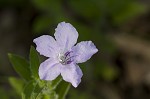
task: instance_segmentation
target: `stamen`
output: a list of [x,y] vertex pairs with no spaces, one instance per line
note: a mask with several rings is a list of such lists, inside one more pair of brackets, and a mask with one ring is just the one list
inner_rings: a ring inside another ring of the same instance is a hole
[[76,57],[76,55],[72,56],[69,54],[73,53],[73,51],[69,51],[64,54],[60,53],[58,56],[59,60],[60,63],[64,65],[69,64],[74,61],[74,57]]
[[67,64],[69,64],[73,61],[67,61]]
[[74,52],[73,51],[69,51],[65,53],[65,57],[66,59],[68,55],[71,55],[69,54]]
[[77,56],[78,55],[73,55],[75,56],[72,56],[66,59],[67,60],[73,59],[72,58]]

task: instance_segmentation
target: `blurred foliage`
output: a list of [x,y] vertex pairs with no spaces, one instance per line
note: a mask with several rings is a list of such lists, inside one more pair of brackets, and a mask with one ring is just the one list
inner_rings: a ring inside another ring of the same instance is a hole
[[8,79],[10,84],[14,89],[18,95],[18,96],[22,94],[19,93],[22,93],[23,89],[24,82],[20,79],[13,77],[9,77],[9,79]]
[[8,96],[6,91],[2,88],[0,88],[0,92],[1,96],[2,99],[9,99],[9,96]]
[[[18,26],[27,26],[22,23],[27,21],[30,28],[33,36],[34,37],[45,34],[49,34],[51,35],[55,32],[54,30],[59,22],[64,21],[71,23],[75,27],[79,33],[79,42],[83,40],[89,40],[93,41],[99,50],[98,54],[94,55],[93,59],[86,63],[81,65],[79,64],[83,70],[84,75],[80,86],[76,89],[72,88],[68,96],[69,99],[98,99],[102,97],[102,96],[99,92],[100,85],[101,81],[106,81],[107,83],[112,82],[120,75],[119,69],[113,65],[112,65],[110,56],[112,56],[117,52],[116,46],[112,43],[108,37],[109,32],[113,30],[131,20],[135,17],[147,11],[147,7],[140,2],[136,0],[12,0],[0,0],[0,8],[13,8],[18,11],[19,15],[21,15],[16,17],[26,21],[21,21]],[[14,85],[15,82],[21,79],[15,78],[9,78],[10,85],[15,89],[16,89],[17,93],[21,91],[22,84]],[[8,99],[8,96],[6,95],[6,91],[0,88],[0,92],[2,99]],[[20,74],[20,69],[14,66],[15,70],[19,71],[18,73],[23,77],[30,75],[25,68],[24,74]],[[28,83],[27,88],[29,91],[30,86],[34,86]],[[25,59],[20,58],[20,62]],[[38,76],[35,72],[33,76]],[[14,56],[13,58],[18,58],[18,56]],[[38,65],[39,63],[35,64],[33,60],[33,64]],[[24,17],[22,19],[19,17],[22,16]],[[31,79],[30,77],[25,79]],[[26,65],[30,63],[25,63]],[[27,40],[29,40],[29,36]],[[37,70],[37,66],[36,68],[35,70]],[[29,18],[28,22],[27,20]],[[30,36],[32,35],[27,35]],[[23,66],[26,67],[28,66]]]
[[[84,27],[90,24],[92,25],[94,25],[86,30],[86,31],[80,33],[83,33],[89,30],[90,28],[91,32],[95,26],[99,26],[100,28],[100,25],[104,24],[103,22],[107,20],[112,22],[109,22],[109,24],[113,25],[120,24],[127,21],[129,19],[140,14],[145,11],[146,7],[140,3],[138,3],[133,0],[90,0],[56,0],[58,1],[50,0],[32,0],[34,6],[42,12],[43,14],[41,17],[36,20],[35,21],[34,32],[39,33],[37,32],[43,33],[40,31],[42,31],[49,28],[50,25],[58,23],[62,21],[64,21],[71,22],[72,24],[76,23],[78,27],[83,28],[82,23],[84,23],[84,24]],[[87,24],[85,24],[85,23],[89,23]],[[86,36],[88,36],[87,33]],[[110,19],[105,19],[108,18]]]

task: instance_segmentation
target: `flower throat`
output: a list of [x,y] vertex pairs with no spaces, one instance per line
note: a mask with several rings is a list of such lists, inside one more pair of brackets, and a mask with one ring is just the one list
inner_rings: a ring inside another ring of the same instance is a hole
[[67,51],[65,54],[59,53],[58,56],[59,61],[62,65],[71,64],[69,63],[73,62],[73,57],[75,56],[71,56],[72,51]]

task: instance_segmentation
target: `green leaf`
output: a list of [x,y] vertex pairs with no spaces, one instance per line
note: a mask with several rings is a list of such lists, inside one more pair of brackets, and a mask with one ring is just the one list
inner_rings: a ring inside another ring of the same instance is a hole
[[41,97],[41,95],[46,86],[44,85],[46,85],[44,81],[37,80],[36,82],[37,82],[35,85],[34,89],[32,93],[32,97],[35,99],[40,99]]
[[30,66],[27,60],[24,59],[24,58],[17,55],[12,54],[8,54],[9,59],[11,63],[13,66],[13,67],[18,74],[23,78],[28,81],[29,80],[31,79],[31,76],[30,73],[31,75],[30,70],[29,66],[30,68]]
[[56,92],[58,95],[59,96],[58,99],[65,99],[65,95],[66,96],[68,92],[70,87],[70,83],[63,81],[61,81],[57,87],[56,90]]
[[8,79],[10,84],[20,96],[21,92],[22,94],[24,82],[20,79],[13,77],[9,77],[9,79]]
[[40,64],[39,57],[37,52],[33,46],[31,46],[30,51],[30,65],[32,76],[35,78],[39,78],[38,73],[38,69]]
[[34,88],[34,84],[32,83],[35,81],[29,81],[31,82],[27,83],[22,94],[22,99],[32,99],[31,96],[32,92]]
[[51,85],[52,87],[52,89],[56,89],[56,88],[60,83],[62,81],[62,77],[60,76],[59,76],[54,80],[53,80]]
[[33,80],[28,83],[27,84],[24,89],[24,90],[22,94],[22,99],[41,99],[43,96],[43,94],[46,88],[47,87],[45,82],[40,80]]
[[[28,85],[26,85],[22,94],[22,99],[58,99],[58,94],[53,90],[52,83],[50,82],[37,79],[37,80],[30,81],[30,82],[26,84]],[[63,86],[65,86],[64,83]],[[63,90],[61,91],[66,91],[64,90]],[[59,99],[64,99],[62,98],[61,98]],[[60,93],[62,94],[64,93]],[[60,95],[62,96],[64,95]]]

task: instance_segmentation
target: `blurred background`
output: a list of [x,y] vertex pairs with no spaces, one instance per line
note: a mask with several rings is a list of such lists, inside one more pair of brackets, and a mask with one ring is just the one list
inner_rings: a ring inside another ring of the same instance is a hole
[[31,45],[35,46],[32,41],[37,37],[46,34],[53,35],[56,27],[58,23],[63,21],[71,23],[75,27],[79,33],[79,37],[78,42],[88,40],[92,40],[100,51],[92,57],[87,63],[79,64],[83,71],[84,76],[82,77],[82,81],[80,85],[75,90],[72,86],[67,96],[67,99],[150,99],[150,0],[0,0],[0,99],[18,99],[16,93],[10,85],[7,79],[10,76],[18,76],[12,67],[7,57],[7,53],[14,53],[26,57],[28,60],[29,50]]

